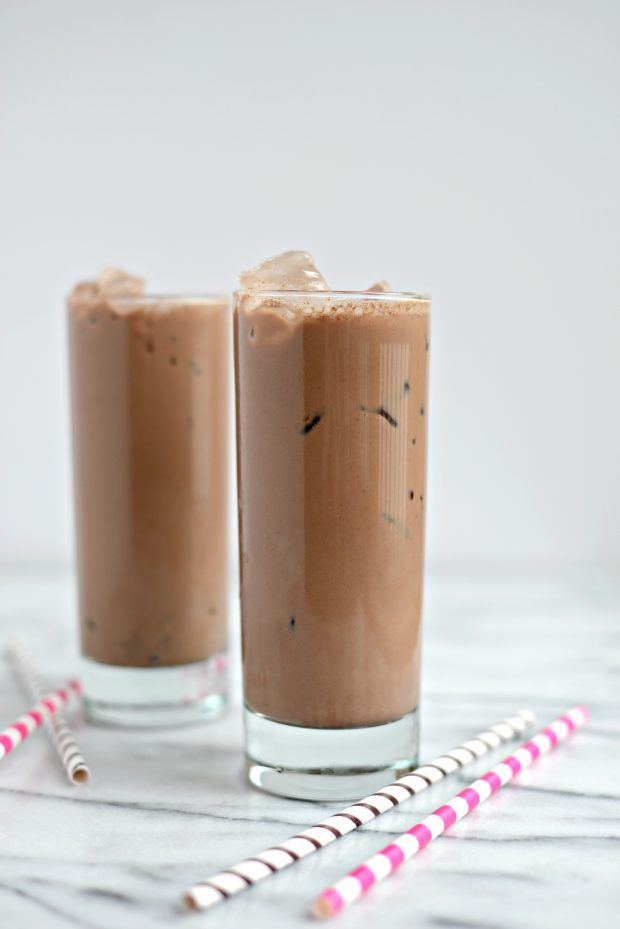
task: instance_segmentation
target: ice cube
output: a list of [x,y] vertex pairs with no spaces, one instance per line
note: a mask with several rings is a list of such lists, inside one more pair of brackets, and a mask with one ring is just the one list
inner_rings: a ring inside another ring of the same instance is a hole
[[116,268],[105,268],[96,280],[79,282],[74,288],[69,297],[69,302],[72,307],[93,307],[100,301],[121,297],[127,297],[140,296],[144,294],[145,284],[143,280]]
[[374,283],[369,287],[367,292],[372,293],[376,292],[379,293],[388,293],[392,292],[392,289],[388,282],[384,280],[379,281]]
[[291,291],[327,291],[329,287],[315,266],[312,257],[305,251],[287,251],[277,256],[270,258],[253,268],[240,274],[239,279],[241,289],[261,292],[274,290]]
[[99,294],[98,287],[94,281],[84,281],[75,285],[69,297],[70,304],[75,307],[96,305]]
[[101,272],[97,280],[97,284],[100,294],[107,297],[115,297],[126,296],[130,297],[143,295],[145,290],[145,283],[143,279],[133,276],[118,268],[108,267]]

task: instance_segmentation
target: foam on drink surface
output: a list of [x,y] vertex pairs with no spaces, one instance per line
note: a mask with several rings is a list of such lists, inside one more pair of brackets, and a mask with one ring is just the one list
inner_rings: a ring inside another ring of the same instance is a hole
[[[270,312],[290,323],[304,319],[331,317],[338,319],[371,315],[388,315],[420,314],[428,311],[428,303],[425,298],[412,295],[406,301],[382,299],[380,294],[391,294],[392,289],[387,281],[381,280],[372,284],[367,290],[358,294],[331,292],[324,278],[317,268],[311,255],[304,251],[288,251],[270,258],[253,268],[240,274],[239,281],[242,293],[239,300],[239,306],[245,313],[258,310]],[[368,295],[377,294],[377,300],[369,299]],[[282,297],[277,295],[278,290],[282,292]]]

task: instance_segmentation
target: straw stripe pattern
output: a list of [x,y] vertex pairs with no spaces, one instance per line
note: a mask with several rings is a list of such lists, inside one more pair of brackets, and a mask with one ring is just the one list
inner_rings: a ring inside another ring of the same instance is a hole
[[550,751],[587,721],[588,713],[584,707],[575,707],[557,719],[488,772],[464,789],[450,801],[439,808],[336,883],[322,892],[313,905],[312,914],[319,918],[328,918],[336,914],[367,893],[372,886],[391,874],[406,860],[410,858],[507,783],[521,770],[530,766],[540,756]]
[[[69,781],[74,784],[87,783],[90,779],[91,775],[90,771],[65,718],[60,711],[46,720],[46,727],[56,751],[61,761]],[[31,698],[37,700],[42,699],[45,695],[45,690],[39,677],[22,642],[16,639],[9,644],[8,653],[14,664],[18,674]]]
[[34,705],[31,709],[21,716],[9,727],[0,732],[0,760],[11,752],[35,730],[41,727],[47,719],[57,713],[60,708],[65,705],[72,696],[81,694],[81,686],[78,680],[70,679],[66,684],[64,688],[60,688],[46,695]]
[[525,710],[499,723],[427,764],[402,777],[396,782],[352,805],[282,843],[192,886],[184,896],[185,905],[191,909],[207,909],[244,890],[274,873],[281,870],[360,827],[498,746],[503,742],[516,737],[533,721],[533,714]]

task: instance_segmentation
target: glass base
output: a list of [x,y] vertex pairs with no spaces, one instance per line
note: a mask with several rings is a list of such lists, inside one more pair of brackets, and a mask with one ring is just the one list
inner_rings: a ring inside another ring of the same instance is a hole
[[176,725],[212,719],[220,715],[227,704],[228,663],[226,652],[221,652],[203,661],[169,667],[151,668],[139,668],[109,665],[82,656],[81,663],[85,715],[91,722],[122,726],[159,726]]
[[246,707],[244,714],[247,774],[251,785],[270,793],[290,798],[325,801],[336,801],[357,799],[384,787],[415,767],[417,763],[419,730],[417,709],[399,719],[380,725],[342,729],[320,729],[284,724],[260,715]]

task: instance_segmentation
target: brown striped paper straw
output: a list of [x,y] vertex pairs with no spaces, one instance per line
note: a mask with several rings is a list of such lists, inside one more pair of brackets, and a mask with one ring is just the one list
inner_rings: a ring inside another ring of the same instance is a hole
[[[45,726],[70,782],[75,785],[86,783],[91,780],[91,773],[72,732],[63,714],[57,712],[45,720]],[[28,695],[35,700],[39,701],[46,695],[46,691],[23,644],[16,639],[9,644],[8,652],[11,659]]]
[[190,887],[182,899],[189,910],[205,910],[231,897],[349,833],[428,788],[449,775],[523,732],[535,717],[529,710],[523,710],[463,743],[443,755],[405,775],[396,782],[369,796],[312,827],[265,851]]

